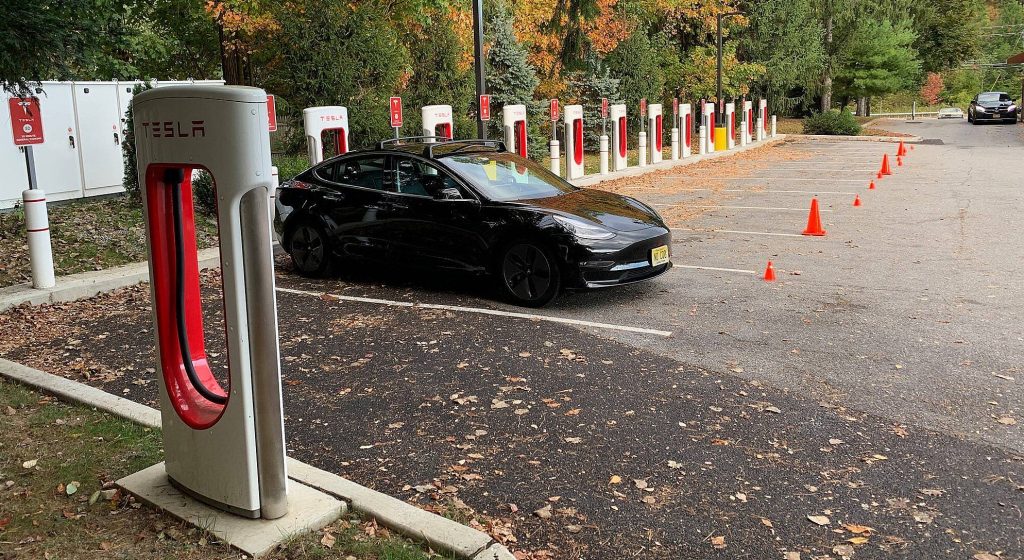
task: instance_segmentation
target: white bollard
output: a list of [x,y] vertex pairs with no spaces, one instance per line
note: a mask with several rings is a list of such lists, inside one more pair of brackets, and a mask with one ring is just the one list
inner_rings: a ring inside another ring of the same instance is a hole
[[560,176],[560,165],[559,140],[550,140],[550,171],[556,175]]
[[276,193],[280,185],[279,170],[277,166],[271,166],[271,187],[269,195],[269,211],[271,239],[272,243],[278,241],[278,235],[275,227],[274,226],[274,220],[277,212],[276,209]]
[[758,117],[756,124],[756,132],[755,136],[757,141],[764,141],[764,123],[762,118]]
[[55,278],[45,192],[37,189],[23,190],[24,209],[32,282],[34,289],[46,289],[55,287]]
[[741,147],[745,147],[748,143],[748,139],[747,132],[748,124],[746,120],[741,121],[740,140]]
[[772,115],[771,118],[771,137],[773,138],[776,136],[777,132],[777,115]]
[[645,167],[647,164],[647,135],[645,131],[641,131],[638,137],[639,165],[641,167]]
[[701,125],[699,128],[699,155],[703,155],[707,154],[707,131],[705,125]]
[[599,140],[600,162],[600,175],[606,175],[609,173],[609,137],[606,135],[602,135]]
[[674,126],[671,130],[671,160],[678,160],[680,157],[679,140],[680,138],[679,129]]

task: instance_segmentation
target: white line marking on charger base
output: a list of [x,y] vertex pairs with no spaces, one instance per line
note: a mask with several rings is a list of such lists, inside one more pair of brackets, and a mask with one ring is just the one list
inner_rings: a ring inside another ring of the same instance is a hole
[[542,321],[604,329],[653,335],[667,337],[673,335],[672,331],[667,331],[565,318],[543,315],[512,312],[493,309],[402,301],[332,294],[324,292],[316,292],[277,287],[277,291],[290,294],[317,297],[328,297],[335,300],[399,307],[442,310]]
[[754,235],[773,236],[788,237],[805,238],[807,237],[800,234],[769,232],[744,231],[738,230],[709,230],[672,228],[671,232],[702,233],[711,234],[716,233],[720,233],[746,235]]
[[683,265],[673,264],[673,270],[678,269],[704,270],[711,271],[727,272],[747,274],[757,274],[757,271],[751,270],[715,267],[691,265]]

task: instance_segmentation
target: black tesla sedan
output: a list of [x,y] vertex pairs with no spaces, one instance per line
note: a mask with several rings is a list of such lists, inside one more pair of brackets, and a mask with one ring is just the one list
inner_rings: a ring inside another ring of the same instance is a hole
[[974,124],[984,121],[993,121],[1014,123],[1018,120],[1019,109],[1013,99],[1006,92],[984,92],[977,95],[972,101],[968,109],[968,121]]
[[477,140],[437,141],[428,137],[381,142],[372,150],[353,152],[320,163],[279,186],[275,227],[298,272],[315,277],[328,274],[342,262],[385,263],[464,271],[494,277],[502,294],[517,305],[540,307],[552,300],[563,289],[607,287],[650,279],[670,269],[671,232],[654,209],[634,199],[602,191],[575,187],[535,163],[507,151],[502,142]]

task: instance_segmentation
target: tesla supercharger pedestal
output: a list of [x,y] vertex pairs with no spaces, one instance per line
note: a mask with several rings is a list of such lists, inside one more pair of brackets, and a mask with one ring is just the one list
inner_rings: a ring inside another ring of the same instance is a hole
[[[432,105],[421,108],[422,120],[423,136],[432,137],[439,137],[446,138],[450,140],[454,138],[453,121],[453,114],[451,105]],[[426,142],[434,142],[434,138],[427,138]]]
[[566,179],[570,180],[579,179],[584,176],[584,148],[583,109],[581,105],[568,105],[563,108],[566,166]]
[[[159,387],[166,474],[172,484],[183,492],[214,507],[249,518],[275,519],[288,513],[287,484],[274,275],[268,204],[272,182],[266,93],[258,88],[218,86],[173,86],[146,91],[134,97],[133,108],[138,165],[146,226],[157,353],[161,381]],[[191,178],[193,169],[205,169],[213,178],[216,193],[223,294],[224,326],[227,343],[227,373],[209,363],[204,343]]]
[[734,102],[730,103],[727,103],[725,108],[727,133],[727,148],[731,149],[735,146],[736,134],[736,106]]
[[679,102],[678,98],[673,98],[673,115],[672,126],[670,132],[670,139],[671,143],[670,148],[671,160],[677,160],[681,158],[679,119]]
[[628,168],[627,119],[627,109],[625,104],[617,104],[610,107],[610,115],[612,123],[612,135],[611,139],[612,159],[612,171],[620,171]]
[[753,116],[753,106],[752,101],[744,100],[742,104],[742,116],[743,127],[741,130],[741,144],[745,145],[753,142],[753,134],[755,131],[755,126]]
[[323,106],[303,109],[303,121],[307,145],[307,151],[310,165],[315,165],[324,160],[324,132],[333,133],[335,155],[340,155],[348,152],[349,141],[348,136],[349,128],[347,108],[342,106]]
[[758,105],[758,112],[760,125],[758,128],[757,137],[759,141],[764,140],[768,131],[768,127],[769,119],[766,99],[760,99]]
[[702,113],[702,130],[704,130],[703,141],[706,145],[706,151],[703,153],[713,153],[715,150],[715,143],[714,138],[716,123],[716,105],[712,102],[705,102]]
[[692,147],[693,117],[691,104],[687,103],[680,104],[679,119],[679,127],[681,131],[681,139],[680,158],[686,158],[692,156]]
[[663,108],[662,104],[652,104],[648,106],[648,145],[650,153],[649,161],[652,165],[661,162],[663,158],[663,140],[664,136],[663,131],[664,127],[663,118]]
[[525,105],[505,105],[502,110],[503,123],[505,138],[506,150],[516,153],[524,158],[528,157],[527,114]]

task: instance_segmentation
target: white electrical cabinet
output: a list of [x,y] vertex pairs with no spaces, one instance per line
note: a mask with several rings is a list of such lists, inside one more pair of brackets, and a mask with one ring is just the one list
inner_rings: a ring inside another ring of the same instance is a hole
[[[108,82],[43,82],[31,90],[40,99],[45,143],[33,147],[38,187],[45,192],[49,202],[123,192],[123,166],[122,148],[127,109],[135,88],[142,81]],[[4,107],[0,108],[0,169],[3,179],[0,183],[0,209],[10,208],[20,204],[23,190],[29,188],[23,150],[14,145],[6,103],[11,94],[3,94]],[[223,86],[221,80],[185,81],[154,81],[156,87],[197,83]]]

